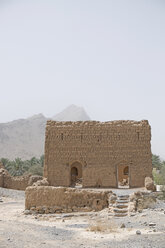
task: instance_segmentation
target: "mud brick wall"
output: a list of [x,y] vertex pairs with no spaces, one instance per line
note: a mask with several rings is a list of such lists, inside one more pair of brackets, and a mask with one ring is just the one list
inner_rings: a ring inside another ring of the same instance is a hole
[[28,185],[29,177],[31,176],[24,176],[26,177],[22,176],[18,177],[6,176],[6,175],[4,176],[3,187],[6,188],[18,190],[25,190]]
[[98,211],[108,207],[109,203],[108,201],[110,196],[112,193],[112,191],[100,192],[89,190],[60,187],[44,186],[40,186],[36,187],[32,186],[33,187],[28,187],[25,192],[25,209],[31,210],[41,213],[65,212],[80,211],[91,211],[93,210]]
[[152,161],[150,139],[151,141],[151,129],[148,121],[144,120],[142,121],[123,121],[101,122],[92,121],[80,122],[64,122],[48,121],[46,128],[45,151],[45,155],[44,176],[48,178],[49,184],[53,186],[71,186],[71,168],[74,162],[78,162],[82,168],[82,181],[83,187],[118,187],[118,166],[129,166],[129,179],[130,187],[143,187],[146,176],[152,177]]
[[12,189],[19,190],[25,190],[28,185],[29,180],[30,176],[30,175],[25,176],[13,177],[4,169],[2,168],[0,168],[0,187]]
[[0,174],[0,187],[3,187],[4,183],[4,178],[2,174]]

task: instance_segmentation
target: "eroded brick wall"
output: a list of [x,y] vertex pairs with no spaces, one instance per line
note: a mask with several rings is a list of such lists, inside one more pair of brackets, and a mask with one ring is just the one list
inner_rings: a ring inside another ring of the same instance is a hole
[[0,168],[0,187],[11,189],[20,190],[25,190],[28,185],[29,179],[31,175],[15,177],[12,177],[4,168]]
[[48,178],[49,184],[55,186],[71,186],[71,167],[73,163],[77,161],[81,164],[82,168],[83,187],[118,187],[118,181],[117,177],[119,164],[129,166],[130,187],[143,187],[145,178],[147,176],[152,177],[152,172],[151,147],[150,143],[151,137],[151,130],[147,120],[138,122],[134,121],[120,121],[104,122],[104,123],[92,121],[82,122],[64,122],[48,121],[46,128],[45,155],[44,176]]
[[24,176],[16,177],[8,176],[4,176],[4,182],[3,187],[6,188],[18,190],[25,190],[28,185],[29,177],[31,176]]
[[98,211],[108,207],[109,205],[109,201],[108,203],[109,198],[112,193],[112,191],[104,191],[100,192],[90,190],[70,188],[61,187],[43,186],[36,187],[32,186],[34,187],[28,187],[25,192],[25,209],[32,210],[41,213],[65,212],[80,211],[90,211],[94,210]]

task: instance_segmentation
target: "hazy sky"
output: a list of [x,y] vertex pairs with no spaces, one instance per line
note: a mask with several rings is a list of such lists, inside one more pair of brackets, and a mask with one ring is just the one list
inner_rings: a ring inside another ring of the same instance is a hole
[[42,113],[49,118],[69,105],[74,104],[84,107],[91,118],[98,120],[134,119],[135,120],[148,119],[152,127],[152,152],[159,154],[165,159],[165,40],[165,0],[58,0],[0,0],[0,104],[1,108],[0,117],[0,122],[5,122],[20,118],[25,118],[38,113]]

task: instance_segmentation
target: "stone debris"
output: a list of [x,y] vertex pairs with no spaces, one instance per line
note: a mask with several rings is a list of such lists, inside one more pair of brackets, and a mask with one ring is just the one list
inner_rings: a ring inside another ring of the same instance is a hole
[[39,180],[34,183],[33,182],[33,186],[49,186],[49,184],[46,178],[42,178],[44,179]]
[[24,210],[23,214],[24,212],[24,215],[31,215],[32,213],[32,211],[28,210]]
[[112,204],[116,202],[117,198],[117,196],[113,194],[113,195],[110,196],[109,202]]
[[152,208],[156,203],[156,195],[155,197],[154,193],[144,192],[137,191],[139,192],[134,192],[134,193],[130,195],[130,200],[133,204],[132,207],[132,211],[139,211],[137,212],[142,213],[143,209]]
[[32,186],[33,184],[39,180],[42,180],[44,178],[41,176],[37,175],[33,175],[29,178],[28,185],[28,186]]
[[150,177],[146,177],[145,180],[145,186],[147,190],[156,191],[156,186],[155,186],[152,178]]

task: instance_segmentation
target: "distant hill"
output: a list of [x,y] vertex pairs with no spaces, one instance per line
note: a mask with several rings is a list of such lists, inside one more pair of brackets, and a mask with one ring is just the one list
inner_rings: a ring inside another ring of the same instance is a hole
[[8,123],[0,123],[0,158],[5,157],[5,158],[14,159],[17,157],[24,159],[29,159],[33,157],[33,156],[37,157],[41,156],[44,152],[45,128],[46,123],[47,119],[51,119],[59,121],[77,121],[82,120],[80,121],[91,120],[83,108],[73,105],[71,105],[65,109],[61,112],[51,118],[47,118],[41,114],[35,115],[29,118],[16,120]]
[[90,118],[82,107],[78,107],[75,105],[71,105],[65,109],[61,112],[52,117],[53,120],[62,121],[83,121],[90,120]]

